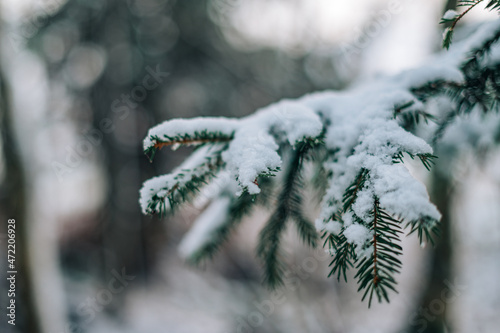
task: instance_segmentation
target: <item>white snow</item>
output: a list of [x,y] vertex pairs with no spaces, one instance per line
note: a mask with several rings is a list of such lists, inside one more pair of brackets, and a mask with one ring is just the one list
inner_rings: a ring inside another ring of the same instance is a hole
[[179,252],[183,258],[188,258],[193,255],[211,240],[215,231],[227,221],[228,211],[230,204],[230,197],[221,197],[209,205],[201,215],[197,218],[189,232],[185,235],[179,246]]
[[274,138],[257,123],[254,123],[244,127],[236,133],[234,138],[231,143],[229,149],[223,153],[222,157],[227,164],[227,168],[237,179],[241,187],[240,193],[245,189],[252,194],[256,194],[260,192],[257,182],[257,177],[262,174],[281,167],[281,159],[277,152],[279,147]]
[[392,165],[379,165],[376,169],[372,170],[372,176],[371,181],[375,194],[379,199],[381,207],[387,211],[407,221],[416,221],[424,217],[429,217],[435,220],[439,220],[441,216],[435,206],[430,203],[426,189],[424,185],[410,175],[406,167],[400,164]]
[[366,223],[370,223],[370,213],[373,209],[375,195],[379,197],[382,208],[410,219],[418,219],[427,216],[439,218],[436,208],[431,204],[426,191],[418,191],[422,185],[412,177],[404,167],[399,172],[407,175],[405,184],[398,182],[398,194],[409,198],[406,202],[414,200],[417,204],[414,209],[399,204],[399,198],[391,195],[394,189],[383,185],[390,184],[390,179],[384,184],[380,166],[392,166],[393,156],[401,152],[407,152],[415,155],[420,154],[432,153],[432,149],[425,141],[402,129],[393,117],[394,105],[402,105],[415,99],[406,86],[401,84],[401,78],[395,77],[396,84],[386,77],[379,84],[365,85],[345,93],[328,92],[306,96],[301,100],[307,105],[320,111],[331,123],[327,128],[325,143],[330,150],[335,152],[325,164],[325,168],[333,173],[320,216],[325,222],[316,224],[319,230],[330,230],[337,234],[338,226],[333,227],[329,219],[341,206],[344,191],[355,179],[362,168],[369,170],[371,177],[378,177],[369,183],[370,187],[358,193],[357,199],[352,208],[358,217]]
[[373,191],[371,188],[366,188],[366,187],[358,193],[357,198],[352,207],[353,211],[356,215],[358,217],[362,220],[367,223],[371,223],[371,212],[373,211],[375,203],[375,199]]
[[357,223],[356,223],[349,226],[344,230],[344,234],[348,242],[353,244],[357,246],[359,250],[360,249],[362,248],[364,244],[372,238],[372,233],[369,229],[362,225]]
[[[281,165],[281,159],[277,152],[279,146],[274,136],[280,139],[280,143],[286,142],[292,146],[306,138],[315,138],[321,133],[323,125],[318,115],[311,109],[297,102],[284,100],[260,110],[250,116],[238,120],[225,118],[205,118],[201,117],[189,119],[176,119],[167,121],[150,129],[144,143],[144,150],[155,145],[153,137],[165,138],[189,134],[191,136],[204,131],[221,133],[229,136],[234,135],[228,150],[221,155],[226,164],[228,169],[240,183],[239,195],[245,190],[252,194],[256,194],[260,192],[257,182],[258,176],[275,172]],[[162,178],[153,183],[149,183],[149,187],[155,185],[162,181],[168,181],[168,178]]]
[[[160,202],[151,211],[147,208],[155,195],[159,197],[166,197],[171,190],[175,187],[180,187],[193,179],[193,177],[200,176],[208,172],[210,168],[207,158],[213,158],[218,152],[217,147],[205,146],[196,151],[177,168],[169,174],[164,175],[152,178],[146,181],[140,191],[140,197],[139,202],[144,214],[158,212]],[[167,200],[166,205],[167,209],[170,208]]]
[[351,211],[349,211],[345,213],[342,218],[344,227],[345,226],[349,226],[353,224],[354,222],[354,217]]
[[442,18],[446,20],[451,20],[453,19],[459,15],[455,10],[450,10],[446,11]]
[[[394,118],[394,107],[413,103],[411,107],[400,111],[404,113],[427,108],[412,94],[412,89],[433,81],[444,80],[461,84],[464,79],[459,67],[468,57],[471,49],[479,46],[500,28],[500,20],[480,26],[463,42],[455,42],[450,49],[433,58],[427,65],[389,77],[380,77],[342,92],[329,91],[311,94],[295,100],[285,100],[261,109],[254,114],[238,120],[222,118],[202,118],[171,120],[152,129],[145,141],[145,147],[152,146],[150,136],[162,137],[196,133],[204,130],[221,132],[233,136],[228,148],[221,155],[225,164],[224,169],[238,184],[237,194],[247,191],[251,194],[257,194],[261,191],[257,182],[259,176],[276,174],[283,163],[277,149],[286,144],[293,146],[306,138],[316,138],[325,130],[325,146],[330,152],[323,166],[331,175],[320,214],[315,224],[317,229],[336,234],[344,230],[349,241],[360,245],[359,249],[366,249],[369,232],[361,223],[369,226],[376,198],[387,213],[408,222],[431,219],[440,220],[440,213],[430,201],[424,185],[414,178],[403,164],[394,164],[393,159],[397,154],[408,153],[415,155],[432,153],[431,147],[422,139],[400,127],[399,120]],[[333,221],[331,217],[343,208],[343,195],[362,170],[366,170],[369,175],[363,187],[359,189],[356,199],[349,212],[343,212],[342,221]],[[152,193],[163,194],[178,180],[168,175],[148,181],[141,192],[141,203],[144,209]],[[200,161],[196,159],[188,163],[200,166]],[[500,53],[495,50],[491,53],[500,59]],[[202,165],[192,172],[203,172]],[[189,175],[181,181],[190,180]]]
[[180,118],[166,121],[150,129],[143,143],[144,150],[145,150],[155,145],[153,137],[166,138],[166,136],[172,137],[189,134],[189,135],[193,136],[197,133],[205,131],[212,132],[218,132],[223,134],[229,136],[238,128],[239,120],[221,117],[199,117],[190,119]]
[[[392,158],[396,153],[407,152],[414,155],[432,153],[431,147],[423,140],[403,130],[393,118],[392,110],[394,106],[414,102],[412,109],[423,109],[422,103],[416,100],[409,89],[432,81],[443,80],[459,83],[463,82],[463,75],[459,69],[460,64],[467,58],[470,50],[481,45],[484,40],[492,36],[500,27],[499,20],[482,25],[464,41],[454,43],[451,48],[435,57],[430,63],[419,68],[405,71],[396,76],[379,78],[375,81],[368,81],[346,92],[326,92],[311,94],[298,100],[316,111],[330,122],[326,133],[325,144],[334,153],[325,164],[325,169],[333,173],[323,203],[323,207],[319,217],[323,222],[317,221],[316,225],[319,230],[327,230],[331,216],[338,211],[342,204],[342,196],[345,190],[355,179],[361,168],[369,169],[371,178],[369,188],[360,192],[353,208],[355,212],[363,221],[368,222],[370,211],[373,207],[375,195],[379,197],[382,208],[391,213],[410,221],[425,218],[439,219],[440,215],[434,205],[430,202],[424,186],[412,177],[403,165],[392,166]],[[492,54],[497,54],[494,47]],[[331,230],[339,230],[337,226]]]
[[251,194],[261,193],[257,183],[257,177],[263,174],[274,173],[281,165],[282,161],[277,152],[279,145],[271,133],[282,137],[282,143],[285,138],[290,145],[294,145],[306,138],[315,138],[321,133],[322,125],[320,118],[313,110],[299,103],[286,100],[259,110],[254,114],[241,120],[244,125],[236,132],[228,150],[221,155],[227,164],[227,169],[235,175],[241,187],[239,194],[245,189]]
[[[342,224],[340,222],[336,221],[330,220],[318,229],[327,231],[330,233],[337,235],[341,232],[342,228]],[[323,222],[321,221],[323,220],[319,219],[320,222]]]

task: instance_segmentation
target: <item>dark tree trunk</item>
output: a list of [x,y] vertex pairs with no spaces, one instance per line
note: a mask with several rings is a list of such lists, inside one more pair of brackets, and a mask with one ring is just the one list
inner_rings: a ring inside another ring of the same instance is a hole
[[436,205],[442,216],[440,227],[440,235],[436,239],[436,245],[432,250],[429,266],[428,274],[428,280],[417,307],[413,311],[409,318],[409,328],[407,331],[413,333],[438,333],[451,332],[448,324],[447,317],[448,304],[447,298],[450,291],[448,289],[453,280],[452,276],[453,264],[452,266],[453,252],[451,237],[451,229],[450,212],[452,195],[452,183],[448,175],[443,175],[438,171],[434,171],[432,179],[431,199]]
[[445,13],[448,10],[455,10],[457,7],[457,0],[448,0],[446,3],[444,10]]

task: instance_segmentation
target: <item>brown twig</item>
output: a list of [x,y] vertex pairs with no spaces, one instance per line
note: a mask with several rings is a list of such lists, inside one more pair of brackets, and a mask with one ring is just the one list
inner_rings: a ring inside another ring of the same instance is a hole
[[182,145],[198,145],[208,143],[227,142],[231,140],[228,138],[226,139],[186,139],[177,141],[159,142],[155,143],[153,147],[156,149],[162,149],[163,147],[175,145],[177,144]]
[[450,27],[450,31],[453,31],[455,27],[458,22],[459,21],[472,9],[477,5],[483,1],[481,0],[475,3],[468,8],[456,18]]
[[373,239],[373,245],[374,249],[373,254],[374,258],[373,271],[373,282],[375,287],[377,286],[380,279],[378,275],[377,268],[377,235],[376,230],[377,226],[378,210],[378,200],[376,200],[374,206],[374,223],[373,228],[374,232]]

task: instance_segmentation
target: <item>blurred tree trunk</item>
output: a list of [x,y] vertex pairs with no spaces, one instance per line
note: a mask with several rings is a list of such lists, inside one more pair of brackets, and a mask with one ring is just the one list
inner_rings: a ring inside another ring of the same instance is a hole
[[443,294],[448,295],[450,283],[453,283],[452,273],[453,267],[452,262],[453,254],[450,211],[453,194],[452,181],[448,175],[444,175],[438,170],[433,172],[431,181],[432,187],[430,195],[431,201],[435,203],[442,216],[440,227],[440,235],[436,238],[437,244],[432,250],[429,266],[428,276],[428,280],[419,303],[416,311],[417,315],[413,314],[410,318],[410,327],[409,332],[428,333],[439,333],[450,332],[450,328],[447,319],[448,303],[443,298]]
[[[37,310],[33,288],[33,272],[29,264],[33,260],[29,260],[28,232],[26,184],[26,177],[14,131],[12,110],[9,100],[10,95],[5,77],[0,69],[0,118],[0,130],[2,137],[3,158],[5,165],[5,175],[0,188],[0,204],[5,215],[1,216],[3,225],[7,223],[6,219],[15,219],[16,235],[15,242],[16,258],[15,262],[16,270],[16,326],[11,327],[13,331],[36,333],[41,332],[40,318]],[[2,280],[2,284],[7,283]],[[1,314],[5,317],[5,313]]]
[[[410,326],[408,331],[412,333],[417,332],[439,333],[450,332],[450,328],[447,321],[448,304],[441,299],[443,294],[447,289],[452,278],[453,262],[453,249],[451,240],[452,234],[451,230],[452,226],[450,212],[453,195],[452,180],[450,175],[444,173],[437,164],[433,169],[431,180],[431,192],[430,190],[431,201],[435,203],[442,216],[440,227],[440,236],[436,237],[437,245],[431,250],[428,275],[428,279],[416,311],[410,317]],[[457,0],[447,0],[444,7],[443,12],[457,9]]]
[[[441,299],[443,294],[447,289],[452,278],[453,264],[453,248],[451,240],[452,234],[452,223],[450,213],[453,195],[453,188],[451,176],[444,173],[437,164],[433,169],[432,176],[430,182],[431,189],[430,194],[432,203],[435,203],[442,216],[440,227],[440,235],[436,239],[436,246],[431,250],[428,275],[428,280],[423,291],[418,305],[415,311],[410,317],[408,332],[414,333],[418,332],[437,333],[451,332],[447,320],[448,303]],[[457,0],[447,0],[444,7],[443,12],[457,9]]]
[[[112,76],[127,77],[121,72],[113,72],[115,67],[109,67],[105,73],[90,90],[90,102],[94,116],[93,128],[101,128],[103,119],[111,120],[111,131],[103,135],[102,148],[108,185],[107,199],[101,220],[101,237],[104,280],[107,280],[112,272],[125,270],[127,274],[145,278],[147,261],[146,253],[147,225],[149,218],[142,215],[138,201],[138,190],[149,175],[144,174],[148,162],[142,151],[141,120],[147,119],[145,110],[131,98],[134,87],[142,87],[142,77],[149,73],[143,69],[139,77],[133,77],[118,84],[112,80]],[[87,27],[88,30],[84,32],[88,41],[101,46],[106,50],[109,64],[127,64],[119,68],[130,70],[136,66],[134,62],[135,43],[132,38],[131,14],[127,6],[122,1],[112,0],[107,2],[107,7],[102,19]],[[121,32],[111,39],[103,34],[109,27],[110,22],[114,22],[112,28]],[[122,47],[130,54],[114,52],[116,47]],[[114,306],[119,307],[121,302],[113,302]],[[115,296],[120,298],[125,295],[119,294]],[[122,96],[130,96],[125,100]]]
[[444,10],[444,12],[448,11],[449,10],[455,10],[457,7],[457,0],[448,0],[446,3]]

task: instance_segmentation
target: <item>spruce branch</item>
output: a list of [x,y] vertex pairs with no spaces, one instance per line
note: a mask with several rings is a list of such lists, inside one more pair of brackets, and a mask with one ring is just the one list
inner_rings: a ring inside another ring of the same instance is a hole
[[[461,0],[456,6],[463,7],[468,7],[465,11],[460,14],[453,13],[454,15],[450,17],[446,17],[446,15],[441,19],[440,24],[444,24],[451,23],[451,25],[445,29],[443,36],[443,48],[449,49],[452,41],[454,30],[458,22],[471,10],[480,3],[484,0]],[[491,0],[485,8],[493,9],[498,8],[499,4],[498,0]]]
[[364,186],[369,176],[369,172],[366,168],[362,168],[351,185],[345,190],[343,197],[343,213],[348,212],[351,208],[357,198],[359,192]]
[[[430,171],[435,162],[434,161],[437,157],[437,156],[430,154],[417,154],[417,156],[420,160],[424,166],[428,171]],[[410,154],[410,156],[413,160],[413,155]]]
[[[352,268],[357,261],[357,257],[355,251],[355,246],[348,241],[344,234],[345,227],[342,227],[341,232],[337,235],[333,234],[329,234],[324,244],[324,247],[328,241],[329,248],[334,258],[328,267],[332,267],[328,277],[337,273],[337,279],[338,281],[342,275],[347,283],[347,278],[346,273],[349,268]],[[343,224],[341,217],[344,214],[352,210],[352,206],[356,200],[359,193],[364,187],[369,178],[369,170],[362,168],[349,187],[345,191],[343,197],[343,205],[342,210],[331,217],[331,220],[339,222]]]
[[470,113],[477,108],[481,109],[483,113],[487,113],[491,111],[498,111],[500,99],[500,65],[494,65],[487,66],[483,64],[484,60],[483,58],[492,45],[500,39],[500,28],[495,34],[482,45],[483,48],[479,48],[473,51],[469,60],[461,66],[461,70],[465,78],[465,82],[461,84],[448,85],[444,91],[449,98],[454,103],[455,107],[443,117],[441,121],[437,122],[438,126],[433,137],[433,144],[437,143],[442,137],[447,129],[458,116]]
[[435,244],[434,237],[439,237],[440,232],[437,221],[425,217],[416,221],[407,222],[406,226],[407,228],[409,227],[411,231],[407,234],[410,235],[416,232],[418,236],[421,246],[425,246],[428,241],[434,246]]
[[264,264],[264,282],[271,288],[275,288],[283,284],[282,276],[284,272],[284,265],[281,259],[281,255],[279,247],[281,235],[285,228],[288,215],[286,208],[282,205],[280,205],[260,233],[259,242],[257,248],[257,255],[260,257]]
[[331,174],[326,170],[323,162],[328,158],[328,152],[324,145],[319,145],[316,149],[312,149],[310,154],[310,158],[312,162],[312,167],[313,171],[311,176],[306,183],[311,185],[313,192],[314,198],[313,198],[315,202],[320,203],[327,189],[329,183],[324,180],[331,178]]
[[233,200],[229,209],[229,215],[225,222],[216,229],[210,236],[208,242],[207,242],[195,252],[186,259],[192,264],[197,265],[204,260],[212,258],[219,250],[222,245],[226,242],[232,232],[241,221],[243,217],[251,212],[255,203],[254,197],[246,192],[239,197]]
[[[337,280],[340,280],[341,276],[343,276],[345,282],[347,282],[347,278],[346,274],[348,269],[353,268],[355,263],[357,259],[354,250],[354,246],[348,242],[342,231],[339,235],[329,234],[328,235],[323,245],[326,246],[327,244],[333,257],[332,261],[330,262],[329,267],[332,267],[328,276],[329,277],[337,273]],[[327,234],[326,232],[323,236],[325,237]]]
[[223,151],[227,148],[226,145],[214,145],[198,151],[174,172],[170,174],[154,178],[145,182],[141,191],[141,201],[144,213],[165,215],[168,212],[173,212],[181,204],[191,200],[199,191],[201,187],[205,185],[216,176],[217,172],[221,169],[224,164],[221,155]]
[[[171,174],[152,179],[141,193],[141,204],[145,213],[163,212],[193,197],[198,188],[223,171],[230,175],[231,184],[225,192],[218,192],[212,207],[220,209],[222,220],[209,219],[210,213],[201,217],[199,226],[206,226],[207,234],[200,242],[188,248],[196,251],[190,260],[196,262],[214,255],[244,215],[251,211],[259,199],[268,204],[276,201],[264,199],[279,188],[274,212],[261,232],[256,252],[264,265],[264,279],[272,288],[282,284],[283,266],[281,240],[289,221],[294,224],[302,241],[314,247],[318,236],[303,212],[304,200],[301,191],[307,171],[315,171],[314,181],[322,195],[321,215],[316,221],[316,228],[321,231],[332,257],[330,274],[347,280],[346,271],[356,266],[359,289],[370,304],[374,298],[388,301],[390,291],[396,291],[395,275],[399,272],[401,249],[399,242],[403,226],[418,235],[421,243],[432,242],[441,215],[430,201],[424,185],[412,177],[407,168],[395,164],[404,162],[405,155],[419,160],[429,170],[435,157],[429,144],[415,134],[416,125],[436,120],[427,103],[432,99],[445,96],[455,110],[437,128],[442,132],[458,116],[479,107],[488,112],[498,106],[500,91],[500,66],[495,58],[485,57],[500,38],[500,24],[494,22],[486,28],[494,27],[493,36],[481,27],[461,47],[440,57],[428,66],[406,72],[402,75],[378,80],[377,84],[358,87],[346,92],[325,92],[309,95],[296,100],[285,100],[259,110],[253,115],[240,119],[216,118],[173,119],[151,129],[144,143],[145,151],[153,153],[166,146],[193,145],[198,147],[194,154],[199,156]],[[212,157],[206,147],[220,147],[220,151]],[[312,162],[314,168],[303,168],[304,161]],[[263,185],[267,181],[273,184],[273,191]],[[470,45],[483,45],[472,51]]]
[[145,153],[149,158],[152,161],[157,151],[165,147],[169,146],[175,149],[180,146],[202,146],[206,144],[211,144],[224,143],[228,142],[232,139],[232,135],[228,135],[221,132],[211,132],[207,130],[196,131],[192,134],[187,133],[180,135],[172,136],[164,135],[161,137],[156,135],[148,137],[151,142],[150,146],[145,149]]
[[410,100],[410,101],[400,104],[395,105],[394,108],[394,116],[395,118],[400,114],[411,107],[415,104],[415,102],[414,100]]
[[258,255],[264,263],[264,282],[271,288],[275,288],[283,284],[283,274],[284,266],[281,258],[282,254],[280,250],[280,238],[286,226],[286,222],[290,219],[294,220],[301,238],[310,245],[315,246],[318,237],[316,232],[309,221],[306,220],[302,211],[302,198],[299,191],[302,186],[301,181],[300,172],[305,158],[310,148],[314,146],[310,142],[306,141],[298,144],[292,152],[290,164],[278,201],[278,205],[267,224],[261,231],[257,251]]
[[451,90],[458,89],[463,85],[461,83],[449,81],[438,79],[439,80],[434,80],[418,86],[410,88],[410,92],[420,101],[426,103],[430,98],[434,98],[438,96],[445,95]]
[[486,6],[486,9],[495,10],[499,10],[500,8],[500,1],[498,0],[490,0]]
[[[430,171],[432,167],[435,163],[436,156],[429,153],[413,154],[408,152],[404,152],[413,160],[417,156],[425,168],[429,171]],[[392,161],[393,159],[393,163],[404,163],[404,153],[402,152],[398,152],[397,154],[393,156]]]
[[[273,181],[269,178],[264,178],[260,183],[260,185],[264,191],[263,195],[255,196],[248,193],[244,193],[238,197],[232,197],[226,220],[210,235],[209,240],[194,253],[187,258],[189,263],[196,265],[207,259],[211,259],[219,250],[222,245],[226,242],[234,229],[240,224],[244,217],[250,214],[256,206],[265,206],[269,204],[270,199],[268,193],[272,193]],[[225,195],[230,195],[230,193],[226,193]]]
[[380,303],[383,299],[389,303],[388,290],[389,289],[397,293],[396,286],[395,274],[399,273],[401,266],[401,262],[397,257],[401,255],[402,248],[398,243],[400,242],[399,235],[402,232],[398,221],[381,209],[378,199],[375,197],[372,213],[371,212],[372,219],[370,226],[373,236],[371,243],[373,250],[372,254],[361,259],[357,266],[358,271],[355,277],[358,281],[359,286],[358,291],[365,290],[362,299],[363,300],[368,296],[368,305],[370,308],[374,293]]
[[[165,193],[155,193],[151,198],[148,204],[147,209],[148,214],[159,214],[162,218],[167,212],[174,213],[179,205],[192,199],[196,193],[198,193],[200,187],[207,184],[209,178],[216,176],[211,172],[206,172],[205,174],[198,176],[193,176],[190,180],[183,185],[177,183],[172,187],[168,189],[164,188]],[[182,177],[177,178],[181,179]]]
[[[500,99],[500,66],[497,64],[488,64],[487,56],[500,38],[500,29],[497,29],[478,46],[468,52],[467,59],[461,64],[459,68],[465,79],[463,82],[455,82],[443,80],[435,80],[410,89],[411,93],[421,102],[425,102],[432,98],[439,96],[447,96],[453,103],[455,108],[439,120],[432,119],[437,123],[437,128],[434,134],[432,141],[434,145],[441,139],[449,125],[460,115],[471,113],[476,107],[480,107],[484,113],[494,110],[498,110]],[[499,8],[496,4],[493,9]]]
[[299,235],[303,242],[309,246],[314,248],[317,246],[318,236],[317,231],[310,221],[301,214],[299,215],[293,216],[292,220],[295,222]]
[[422,122],[426,124],[430,122],[436,122],[437,120],[435,116],[427,112],[423,109],[419,108],[414,108],[415,103],[414,99],[403,104],[394,106],[393,114],[394,118],[399,120],[401,127],[408,131],[414,128]]

